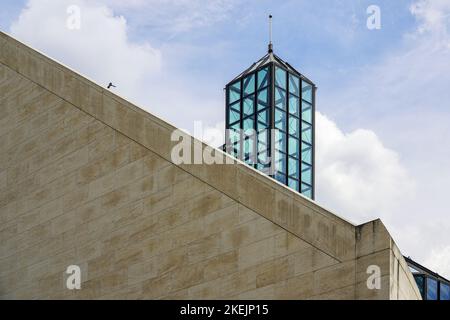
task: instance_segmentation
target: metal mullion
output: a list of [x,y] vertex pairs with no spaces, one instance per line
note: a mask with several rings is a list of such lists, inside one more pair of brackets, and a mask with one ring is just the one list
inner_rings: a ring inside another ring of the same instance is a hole
[[312,197],[313,201],[315,198],[315,103],[316,89],[317,89],[315,85],[313,85],[312,88],[312,104],[311,108],[312,116],[312,129],[311,127],[312,133],[312,167],[311,171],[312,177],[311,183],[312,181]]
[[275,168],[275,136],[274,132],[275,128],[275,84],[275,74],[274,70],[275,66],[273,62],[270,62],[269,67],[269,73],[270,83],[268,84],[268,88],[270,87],[269,93],[270,115],[270,123],[269,127],[270,133],[270,139],[268,149],[271,163],[270,164],[270,169],[269,171],[273,178],[275,176],[273,170],[271,170]]
[[289,107],[288,105],[289,89],[289,73],[286,69],[286,75],[285,102],[285,106],[286,122],[285,127],[286,131],[285,135],[286,141],[286,156],[285,171],[286,179],[285,184],[288,185],[289,173],[288,169],[289,165],[289,119],[290,115],[288,111]]
[[300,147],[299,154],[300,152],[299,158],[300,158],[298,162],[299,166],[299,192],[302,193],[303,173],[302,169],[303,147],[302,131],[303,129],[303,110],[302,106],[303,96],[303,92],[302,88],[303,84],[303,79],[299,77],[299,119],[300,117],[299,124],[299,139]]
[[244,146],[243,137],[243,122],[244,124],[243,115],[243,77],[239,80],[240,82],[240,103],[239,101],[240,107],[240,119],[239,146],[239,152],[238,156],[239,160],[244,160],[243,157],[243,144]]
[[228,146],[231,146],[231,143],[229,133],[230,126],[229,113],[229,107],[230,109],[229,102],[229,86],[228,84],[225,88],[225,99],[226,105],[225,112],[226,126],[225,145],[225,152],[228,153]]
[[255,160],[253,163],[253,168],[257,168],[258,155],[257,154],[257,143],[258,145],[257,136],[258,138],[257,131],[257,125],[258,121],[257,116],[257,96],[258,94],[257,89],[258,77],[257,72],[254,72],[254,80],[255,78],[254,85],[254,96],[253,100],[254,104],[253,108],[254,124],[254,133],[252,134],[256,135],[253,138],[253,160]]

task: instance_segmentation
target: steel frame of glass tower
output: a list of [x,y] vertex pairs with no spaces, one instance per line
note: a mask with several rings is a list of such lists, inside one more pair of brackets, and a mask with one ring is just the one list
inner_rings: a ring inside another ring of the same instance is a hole
[[[284,184],[312,199],[315,197],[315,176],[314,172],[315,152],[315,96],[316,88],[315,84],[277,56],[270,49],[266,55],[226,85],[226,147],[227,152]],[[275,172],[268,168],[276,168]]]

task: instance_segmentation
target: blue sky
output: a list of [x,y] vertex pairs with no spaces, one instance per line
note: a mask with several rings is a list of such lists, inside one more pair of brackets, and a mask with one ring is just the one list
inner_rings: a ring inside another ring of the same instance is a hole
[[[358,224],[380,216],[405,254],[409,255],[450,277],[450,223],[446,187],[450,177],[450,150],[447,146],[450,137],[450,1],[444,0],[336,0],[259,1],[189,0],[107,0],[89,1],[44,0],[14,1],[2,0],[0,18],[1,29],[102,84],[112,82],[117,85],[115,92],[125,96],[147,110],[182,128],[192,129],[194,121],[200,121],[210,130],[223,130],[224,98],[223,87],[231,79],[266,53],[268,37],[267,15],[273,14],[273,38],[275,52],[315,82],[318,86],[317,163],[317,202]],[[67,7],[76,3],[81,9],[81,30],[66,29]],[[379,5],[381,12],[381,30],[369,30],[366,26],[368,5]]]

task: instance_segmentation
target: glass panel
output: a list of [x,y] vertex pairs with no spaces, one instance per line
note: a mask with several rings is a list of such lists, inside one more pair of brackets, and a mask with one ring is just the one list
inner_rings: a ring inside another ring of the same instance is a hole
[[278,173],[286,174],[286,155],[283,153],[279,152],[275,152],[275,171]]
[[233,123],[240,120],[241,118],[241,114],[239,112],[235,111],[232,109],[230,109],[230,123]]
[[308,103],[304,101],[302,101],[302,120],[308,122],[308,123],[312,123],[312,108],[311,104]]
[[294,75],[290,74],[289,75],[289,92],[297,96],[300,96],[299,89],[299,85],[300,81],[298,77]]
[[450,300],[450,285],[445,284],[441,282],[440,285],[440,300]]
[[283,90],[279,88],[275,88],[275,106],[283,110],[286,110],[286,92]]
[[239,79],[238,81],[234,83],[229,86],[229,102],[230,104],[240,99],[241,87],[241,83]]
[[263,152],[258,154],[258,164],[257,166],[258,170],[262,170],[266,172],[268,172],[270,167],[270,159],[268,156],[267,152]]
[[258,70],[258,89],[260,89],[267,86],[268,84],[268,69],[267,67],[263,69],[262,68],[259,72]]
[[304,81],[302,81],[302,99],[310,103],[312,103],[312,85]]
[[288,164],[288,175],[297,179],[299,179],[299,161],[293,158],[289,157]]
[[275,70],[275,85],[281,88],[286,89],[286,71],[278,67],[276,67]]
[[253,74],[250,75],[243,79],[244,87],[244,95],[246,95],[254,93],[255,89],[255,75]]
[[299,115],[299,103],[300,99],[290,94],[289,97],[289,113],[298,117]]
[[268,109],[258,112],[257,119],[258,123],[257,124],[257,128],[259,132],[262,129],[268,128],[269,126],[269,109]]
[[425,299],[424,292],[425,292],[424,287],[424,277],[420,275],[414,275],[414,278],[419,289],[421,295],[423,299]]
[[303,183],[301,183],[301,193],[307,197],[312,198],[312,190],[311,186],[307,185]]
[[258,110],[264,109],[265,108],[269,106],[268,91],[267,89],[263,89],[257,93],[257,98]]
[[299,140],[295,138],[289,137],[288,144],[289,155],[296,158],[299,158]]
[[312,169],[310,166],[306,165],[302,165],[303,169],[302,167],[301,177],[301,181],[310,185],[312,185]]
[[252,95],[244,99],[243,106],[243,108],[244,116],[252,115],[254,112],[254,95]]
[[289,134],[298,138],[300,138],[299,135],[299,121],[297,118],[293,117],[289,117],[289,131],[288,129]]
[[286,131],[286,113],[278,109],[275,109],[275,128],[284,131]]
[[308,164],[312,164],[312,151],[311,153],[312,147],[303,143],[302,144],[302,161],[303,161]]
[[245,134],[248,135],[250,135],[254,132],[251,130],[254,130],[254,118],[252,115],[251,117],[245,118],[243,122],[243,129]]
[[437,300],[437,282],[435,279],[427,277],[427,300]]
[[264,131],[258,133],[257,139],[258,145],[258,152],[265,151],[268,149],[268,136],[269,132],[268,130],[264,130]]
[[276,130],[278,131],[275,131],[275,149],[280,150],[284,152],[286,151],[286,134],[281,132],[281,131]]
[[311,125],[305,122],[302,122],[302,140],[311,144],[312,144],[312,129]]
[[230,129],[236,130],[240,130],[240,123],[237,123],[230,125]]
[[288,186],[293,189],[297,191],[299,190],[299,183],[298,181],[291,178],[288,178]]
[[284,184],[286,184],[286,176],[280,173],[276,173],[274,178],[278,181]]

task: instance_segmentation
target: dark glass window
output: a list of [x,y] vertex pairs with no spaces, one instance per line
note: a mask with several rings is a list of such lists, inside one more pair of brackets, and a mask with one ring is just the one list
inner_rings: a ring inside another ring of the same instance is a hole
[[438,296],[438,284],[437,280],[433,278],[427,277],[427,300],[437,300]]
[[415,280],[419,289],[419,291],[423,299],[425,298],[424,293],[425,295],[425,283],[424,276],[420,275],[414,275]]
[[440,300],[450,300],[450,285],[441,282],[440,285]]

